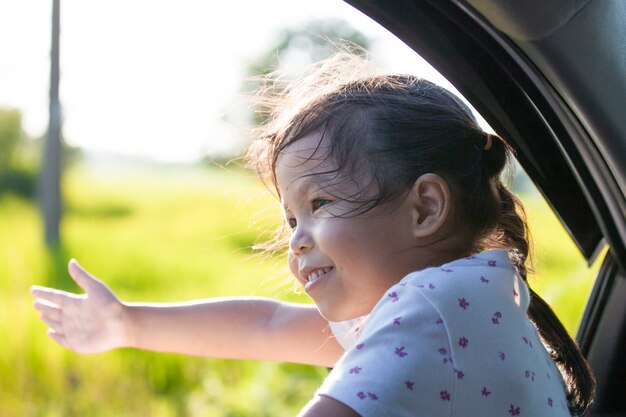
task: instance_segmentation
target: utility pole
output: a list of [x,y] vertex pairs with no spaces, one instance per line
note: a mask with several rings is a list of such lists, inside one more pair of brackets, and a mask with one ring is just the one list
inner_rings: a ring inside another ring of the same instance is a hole
[[48,246],[56,246],[59,242],[59,230],[61,215],[61,194],[60,190],[61,174],[61,139],[62,117],[59,96],[60,68],[60,0],[53,0],[52,14],[50,84],[49,109],[49,122],[43,158],[43,164],[39,180],[39,192],[40,206],[43,216],[45,231],[45,241]]

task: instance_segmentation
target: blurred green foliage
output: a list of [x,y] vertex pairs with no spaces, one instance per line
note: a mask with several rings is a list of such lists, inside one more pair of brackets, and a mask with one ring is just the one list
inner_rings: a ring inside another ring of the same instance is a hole
[[[323,19],[310,21],[303,26],[287,27],[278,33],[272,47],[262,53],[250,64],[247,71],[250,76],[265,75],[278,69],[286,70],[285,65],[289,65],[296,61],[299,67],[322,61],[337,52],[339,45],[351,45],[361,47],[365,52],[370,47],[371,39],[342,19]],[[297,55],[297,60],[293,59],[293,55]]]
[[39,143],[28,138],[22,127],[22,115],[19,110],[13,109],[0,108],[0,193],[9,192],[28,198],[34,197],[39,163],[38,158],[33,156],[38,153]]
[[[9,192],[27,198],[35,197],[45,138],[33,138],[28,136],[22,127],[22,116],[20,111],[16,109],[0,108],[0,194]],[[62,141],[62,160],[63,168],[68,168],[82,159],[82,151],[78,148],[69,146]]]
[[[293,416],[305,404],[327,373],[326,369],[300,365],[207,359],[123,349],[103,354],[82,356],[57,346],[46,335],[46,327],[39,319],[27,290],[32,284],[49,285],[75,292],[79,291],[66,274],[66,264],[71,256],[109,284],[122,299],[136,301],[171,301],[229,295],[260,295],[305,302],[309,301],[293,293],[283,258],[252,256],[249,247],[277,226],[280,219],[279,206],[248,172],[214,169],[87,169],[79,165],[71,167],[64,177],[63,188],[66,202],[61,246],[48,251],[42,243],[42,224],[32,202],[12,193],[0,193],[0,333],[2,337],[0,361],[0,416],[117,416],[214,416]],[[537,240],[537,274],[530,281],[550,301],[571,332],[575,331],[595,272],[588,269],[543,201],[535,194],[524,195]]]
[[35,188],[38,162],[30,157],[30,148],[38,146],[28,139],[22,128],[22,115],[18,110],[14,109],[0,108],[0,193],[10,191],[18,194],[24,197],[32,197],[35,193]]
[[14,151],[19,141],[23,134],[21,122],[21,113],[15,109],[10,109],[0,108],[0,178],[8,171]]
[[[259,76],[265,76],[275,71],[281,71],[281,79],[285,81],[295,77],[299,77],[303,68],[322,61],[337,53],[342,48],[348,48],[357,54],[365,53],[370,47],[371,41],[367,36],[342,19],[323,19],[321,20],[312,20],[303,26],[287,27],[278,33],[272,46],[258,55],[248,66],[247,70],[248,78],[242,82],[242,90],[248,94],[257,90],[262,84],[259,80]],[[267,114],[257,106],[251,114],[253,124],[260,125],[266,121]]]

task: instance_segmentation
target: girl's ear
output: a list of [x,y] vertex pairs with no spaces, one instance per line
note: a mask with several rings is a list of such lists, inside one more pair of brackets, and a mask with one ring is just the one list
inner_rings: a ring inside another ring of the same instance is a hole
[[412,188],[410,195],[412,202],[412,209],[413,217],[412,221],[413,235],[416,238],[434,238],[438,239],[441,233],[447,232],[444,226],[448,224],[452,210],[450,189],[445,180],[438,175],[432,173],[428,173],[421,176],[417,179]]

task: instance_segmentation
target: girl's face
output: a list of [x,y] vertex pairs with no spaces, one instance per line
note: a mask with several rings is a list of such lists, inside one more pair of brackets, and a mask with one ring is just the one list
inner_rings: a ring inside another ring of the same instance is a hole
[[357,206],[339,198],[354,195],[360,189],[358,184],[335,174],[322,174],[336,169],[334,164],[325,157],[327,150],[326,139],[321,140],[320,133],[307,136],[288,146],[277,159],[276,176],[286,220],[292,231],[289,249],[289,264],[292,272],[315,302],[324,318],[333,321],[341,321],[369,314],[386,290],[419,265],[419,251],[412,233],[412,223],[415,217],[410,197],[397,204],[376,207],[365,214],[356,215],[350,214]]

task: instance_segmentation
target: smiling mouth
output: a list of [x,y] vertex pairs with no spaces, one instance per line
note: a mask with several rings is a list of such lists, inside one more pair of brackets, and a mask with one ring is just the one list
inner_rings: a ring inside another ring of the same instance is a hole
[[305,289],[306,290],[320,280],[328,273],[333,270],[333,267],[325,267],[323,268],[317,269],[310,273],[306,276],[307,280],[307,282],[304,287]]

